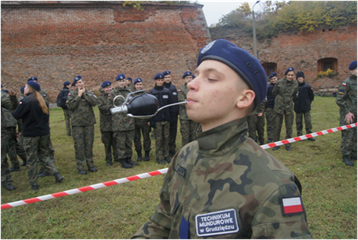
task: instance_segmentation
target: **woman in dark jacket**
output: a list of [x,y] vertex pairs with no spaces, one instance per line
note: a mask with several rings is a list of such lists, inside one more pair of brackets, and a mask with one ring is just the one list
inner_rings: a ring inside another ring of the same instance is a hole
[[63,178],[59,173],[55,165],[50,159],[50,151],[48,144],[50,131],[49,124],[49,111],[48,106],[39,92],[40,90],[40,85],[33,81],[28,81],[24,90],[25,97],[20,101],[18,107],[11,114],[17,119],[22,119],[22,131],[24,147],[27,157],[27,162],[29,182],[33,191],[37,191],[40,188],[37,180],[37,166],[36,161],[38,159],[44,163],[47,171],[54,176],[57,183],[61,182]]

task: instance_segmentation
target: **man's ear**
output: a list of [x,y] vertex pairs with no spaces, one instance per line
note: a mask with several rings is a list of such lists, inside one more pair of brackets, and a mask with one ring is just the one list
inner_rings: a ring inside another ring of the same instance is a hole
[[[255,98],[255,92],[253,90],[249,89],[244,89],[246,90],[242,90],[242,92],[239,97],[238,95],[236,106],[240,109],[246,109],[250,107],[252,105]],[[251,112],[250,110],[249,112]]]

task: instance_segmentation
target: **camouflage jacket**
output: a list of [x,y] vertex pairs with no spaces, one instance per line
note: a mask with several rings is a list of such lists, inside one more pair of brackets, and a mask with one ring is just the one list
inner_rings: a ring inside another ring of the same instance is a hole
[[[128,117],[127,114],[123,113],[114,113],[116,114],[112,114],[112,131],[126,131],[133,130],[135,129],[135,125],[134,118]],[[120,89],[122,88],[116,87],[110,94],[109,100],[110,108],[114,107],[113,103],[113,99],[117,96],[119,95],[123,96],[121,97],[116,98],[115,102],[116,106],[121,106],[126,98],[126,97],[130,92],[130,90],[126,88]]]
[[260,113],[264,113],[265,109],[265,106],[267,102],[266,98],[253,112],[249,114],[249,116],[256,115]]
[[351,75],[341,83],[338,89],[338,93],[336,98],[336,102],[337,104],[340,108],[340,115],[345,117],[346,114],[350,112],[357,118],[357,77],[353,75]]
[[[299,183],[296,177],[279,161],[265,151],[252,140],[245,136],[247,129],[246,117],[222,125],[210,130],[197,134],[198,139],[184,146],[175,156],[169,168],[159,195],[160,203],[148,222],[143,225],[133,237],[158,238],[229,238],[313,238],[308,228],[305,212],[298,187]],[[290,212],[289,205],[298,207]],[[291,205],[286,202],[295,203]]]
[[50,102],[49,97],[46,91],[41,88],[39,92],[43,97],[47,105],[49,105],[49,100]]
[[275,96],[274,111],[280,114],[284,114],[285,113],[287,114],[292,113],[293,115],[293,104],[297,96],[298,90],[298,84],[295,80],[289,81],[285,78],[284,79],[280,79],[275,85],[274,90],[273,88],[272,94]]
[[76,127],[77,126],[88,126],[96,124],[95,113],[94,115],[93,107],[96,106],[97,102],[97,98],[93,93],[92,91],[86,89],[84,93],[83,92],[82,97],[78,97],[78,90],[76,89],[69,92],[68,99],[66,102],[66,106],[69,108],[68,109],[72,111],[71,118],[71,125]]
[[131,92],[135,92],[136,90],[133,84],[130,84],[125,87]]
[[1,91],[1,130],[5,132],[5,128],[10,127],[16,127],[17,121],[12,115],[10,111],[16,109],[17,105],[17,100],[16,96],[11,96],[10,94],[10,98],[9,98],[7,93]]
[[110,102],[109,97],[110,99],[110,94],[106,94],[101,87],[99,90],[102,94],[102,95],[98,97],[97,102],[100,114],[100,131],[112,131],[112,116],[110,110]]
[[[187,87],[187,83],[186,83],[178,89],[178,100],[179,102],[184,101],[186,100],[188,92],[189,92],[189,88]],[[186,107],[186,105],[185,104],[181,104],[180,106],[179,104],[179,119],[182,120],[190,120],[190,119],[187,114]]]

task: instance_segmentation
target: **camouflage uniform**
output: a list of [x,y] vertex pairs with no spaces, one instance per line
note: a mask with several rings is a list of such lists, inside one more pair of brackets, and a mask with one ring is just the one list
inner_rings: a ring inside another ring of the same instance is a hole
[[128,84],[126,88],[131,92],[135,92],[136,90],[133,84],[129,84],[129,86]]
[[[186,106],[182,104],[183,105],[179,105],[179,110],[180,126],[180,130],[182,137],[182,146],[184,146],[188,143],[193,141],[196,140],[196,132],[199,126],[199,124],[193,121],[188,117],[186,109]],[[185,101],[186,99],[189,88],[187,87],[187,83],[186,83],[178,89],[178,101]]]
[[[247,120],[248,121],[249,137],[253,139],[256,142],[261,144],[262,146],[264,143],[264,127],[265,123],[264,114],[266,102],[266,100],[264,100],[252,113],[248,115]],[[258,116],[259,113],[263,113],[261,117]],[[257,138],[256,131],[258,135],[258,137]]]
[[[187,145],[176,154],[166,174],[160,194],[160,202],[155,212],[143,226],[136,232],[132,238],[186,238],[184,239],[214,237],[222,239],[227,238],[313,238],[308,228],[306,216],[300,194],[299,180],[280,162],[261,148],[252,140],[245,136],[247,131],[247,119],[243,118],[222,125],[210,130],[197,134],[198,140]],[[295,199],[303,209],[297,209],[290,213],[283,206],[287,207],[286,201]]]
[[[274,141],[279,141],[283,121],[283,117],[285,114],[285,119],[286,135],[285,139],[292,138],[292,129],[294,118],[293,104],[297,96],[298,90],[298,85],[295,80],[289,81],[285,78],[280,80],[276,83],[272,92],[275,97],[276,95],[274,107],[274,110],[276,114],[275,118]],[[290,142],[289,144],[286,144],[286,148],[291,146]]]
[[267,91],[267,101],[265,107],[265,113],[267,130],[267,134],[268,142],[269,142],[273,141],[274,137],[274,127],[275,121],[274,123],[275,118],[275,114],[276,115],[273,109],[274,108],[275,96],[273,96],[272,91],[275,85],[271,82],[272,83],[268,84]]
[[77,167],[78,171],[84,171],[85,163],[86,161],[88,168],[94,168],[93,155],[94,131],[94,124],[96,124],[95,114],[94,116],[93,108],[97,103],[97,99],[93,92],[86,89],[81,98],[78,95],[78,89],[70,91],[66,104],[69,110],[73,111],[71,118],[72,134],[74,141],[75,152],[76,158]]
[[[21,133],[19,139],[18,138],[18,142],[23,148],[23,142],[22,127],[22,119],[19,119],[18,122],[18,132],[20,132]],[[22,93],[19,98],[19,102],[20,101],[25,97]]]
[[[353,123],[357,123],[357,76],[351,75],[341,83],[338,89],[338,93],[336,98],[336,102],[340,109],[340,126],[347,125],[349,124],[345,120],[346,114],[350,112],[354,114]],[[349,156],[355,159],[357,158],[357,127],[342,131],[342,136],[341,151],[343,156]]]
[[72,112],[71,111],[67,109],[63,109],[64,113],[65,121],[66,124],[67,136],[71,136],[71,116]]

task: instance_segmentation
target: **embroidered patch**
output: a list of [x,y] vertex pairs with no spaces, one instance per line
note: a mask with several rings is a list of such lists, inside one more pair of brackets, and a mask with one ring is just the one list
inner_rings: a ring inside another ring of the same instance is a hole
[[177,92],[173,92],[173,95],[177,95]]
[[168,95],[163,95],[163,99],[168,99]]
[[300,214],[304,212],[302,203],[301,196],[295,196],[293,197],[283,197],[281,207],[282,205],[282,214],[283,216],[290,215]]
[[186,169],[180,165],[178,163],[175,168],[175,170],[178,174],[184,178],[185,177]]
[[181,89],[179,89],[178,92],[181,92]]
[[208,44],[201,50],[201,54],[204,54],[206,52],[215,44],[216,40]]
[[19,105],[22,105],[22,102],[20,100]]
[[234,233],[238,232],[239,228],[235,208],[226,210],[215,212],[204,214],[197,215],[195,218],[196,226],[196,233],[198,237],[218,235]]
[[342,83],[342,86],[346,86],[346,83]]

